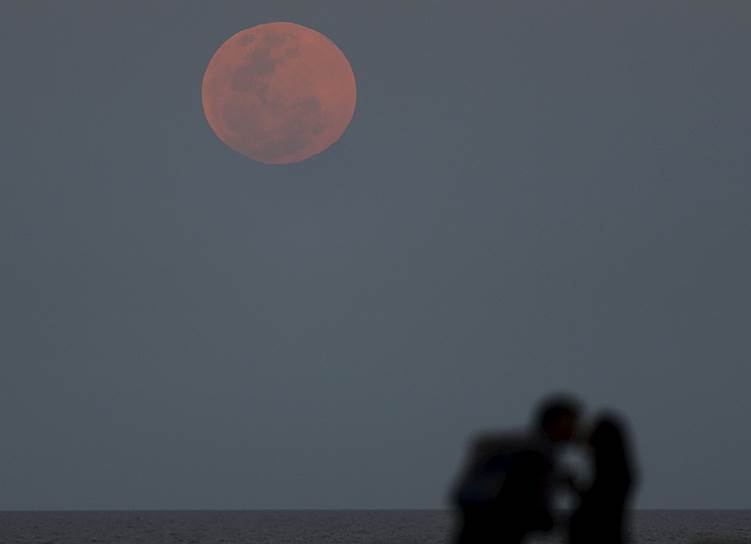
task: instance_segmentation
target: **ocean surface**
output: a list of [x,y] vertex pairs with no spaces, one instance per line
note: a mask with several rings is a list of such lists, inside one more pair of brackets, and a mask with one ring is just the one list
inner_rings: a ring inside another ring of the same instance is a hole
[[[99,512],[0,512],[0,543],[5,544],[116,544],[187,544],[431,544],[447,542],[453,523],[451,513],[441,511],[103,511]],[[634,514],[634,543],[751,544],[751,511],[642,511]],[[551,537],[534,542],[549,544],[561,542],[560,538]]]

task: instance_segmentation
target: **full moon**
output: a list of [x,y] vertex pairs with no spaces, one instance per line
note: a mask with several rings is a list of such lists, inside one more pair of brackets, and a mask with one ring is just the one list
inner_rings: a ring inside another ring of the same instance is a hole
[[238,32],[221,45],[211,59],[205,72],[202,85],[202,104],[207,121],[218,138],[231,148],[255,160],[269,164],[284,164],[302,161],[325,150],[339,139],[352,119],[356,101],[356,81],[350,64],[340,49],[324,35],[307,27],[287,22],[276,22],[255,26]]

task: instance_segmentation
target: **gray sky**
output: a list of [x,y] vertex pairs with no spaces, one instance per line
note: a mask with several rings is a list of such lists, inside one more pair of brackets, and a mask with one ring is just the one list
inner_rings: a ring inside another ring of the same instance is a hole
[[[536,398],[553,389],[576,390],[594,409],[607,405],[626,412],[635,428],[643,476],[639,505],[646,507],[750,507],[749,362],[751,191],[749,187],[751,6],[743,1],[588,2],[251,2],[33,2],[5,0],[0,8],[0,65],[3,71],[0,179],[0,331],[0,509],[117,508],[441,507],[467,438],[477,429],[523,425]],[[348,55],[358,82],[358,106],[349,129],[334,147],[304,163],[267,167],[232,151],[217,139],[202,116],[200,89],[204,68],[220,43],[242,28],[277,20],[293,21],[325,33]]]

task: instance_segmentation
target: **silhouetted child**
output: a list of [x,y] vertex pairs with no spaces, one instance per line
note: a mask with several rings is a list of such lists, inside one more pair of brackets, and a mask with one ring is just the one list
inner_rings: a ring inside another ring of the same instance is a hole
[[571,517],[569,528],[569,544],[621,544],[626,541],[625,513],[634,483],[635,476],[625,430],[619,419],[611,415],[599,417],[588,439],[588,443],[593,457],[593,481],[591,486],[581,492],[581,502]]

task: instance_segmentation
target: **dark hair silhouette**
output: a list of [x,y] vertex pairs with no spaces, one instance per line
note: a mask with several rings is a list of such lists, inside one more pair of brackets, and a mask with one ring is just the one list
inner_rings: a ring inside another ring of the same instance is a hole
[[594,478],[591,487],[582,493],[580,505],[573,514],[570,525],[570,544],[588,544],[594,542],[617,544],[624,542],[626,538],[625,513],[635,480],[635,476],[625,427],[618,417],[607,413],[598,419],[588,440],[593,456]]
[[626,442],[625,429],[614,415],[605,415],[600,417],[589,439],[589,443],[592,449],[594,457],[594,465],[595,475],[599,474],[601,478],[607,478],[609,485],[614,485],[625,494],[633,479],[633,470],[629,448]]
[[572,396],[561,394],[547,397],[540,405],[536,413],[535,423],[538,429],[545,434],[550,435],[556,434],[556,427],[563,421],[568,421],[572,425],[578,418],[581,411],[581,407],[579,401]]

